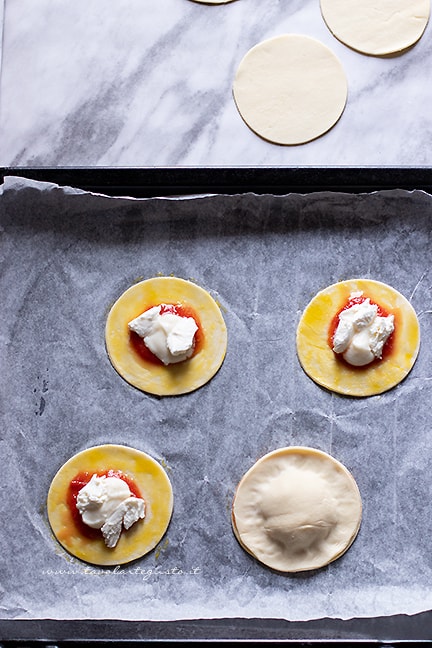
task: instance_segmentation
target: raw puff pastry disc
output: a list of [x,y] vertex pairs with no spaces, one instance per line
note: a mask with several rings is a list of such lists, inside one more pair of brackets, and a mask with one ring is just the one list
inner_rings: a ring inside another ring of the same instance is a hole
[[289,145],[303,144],[320,136],[330,129],[339,119],[344,109],[347,98],[347,80],[341,64],[332,51],[318,41],[310,37],[296,34],[287,34],[266,40],[249,50],[239,65],[233,85],[233,96],[240,114],[248,126],[256,133],[265,139],[276,144]]
[[233,1],[234,0],[193,0],[191,1],[196,2],[202,4],[226,4]]
[[[53,532],[60,544],[72,555],[91,564],[107,566],[123,564],[139,558],[153,549],[164,535],[171,517],[173,506],[173,495],[170,480],[161,465],[148,455],[142,452],[125,446],[108,444],[87,449],[74,456],[63,465],[52,480],[47,499],[48,518]],[[92,474],[110,469],[121,471],[135,482],[145,503],[145,518],[137,522],[127,531],[123,530],[116,546],[111,549],[106,547],[101,532],[100,537],[94,539],[82,536],[77,530],[67,503],[67,494],[71,480],[80,473],[85,472]]]
[[320,0],[322,15],[328,27],[335,37],[346,45],[362,53],[372,55],[386,55],[400,52],[416,43],[421,37],[428,23],[430,12],[430,0]]
[[293,446],[276,450],[266,455],[247,471],[238,485],[232,508],[232,522],[234,532],[242,547],[258,560],[269,567],[282,572],[294,572],[318,569],[340,557],[352,544],[360,527],[362,511],[361,497],[356,483],[350,472],[339,462],[324,452],[310,448]]
[[[418,354],[420,342],[420,331],[417,317],[413,308],[406,298],[393,288],[381,282],[365,279],[354,279],[333,284],[317,294],[304,310],[297,329],[297,351],[299,360],[305,372],[318,384],[330,390],[344,395],[361,397],[379,394],[393,388],[407,376],[413,366]],[[381,360],[364,367],[351,367],[338,358],[329,345],[329,330],[333,318],[347,303],[351,293],[360,291],[380,306],[389,314],[394,314],[395,329],[393,333],[392,352]]]
[[[161,396],[177,395],[190,392],[202,386],[214,376],[220,367],[225,357],[227,345],[227,330],[219,306],[207,291],[188,281],[172,277],[157,277],[140,282],[132,286],[123,293],[112,307],[107,319],[105,336],[107,351],[112,364],[119,374],[129,383],[142,391]],[[164,366],[148,362],[137,354],[131,346],[128,323],[149,308],[162,303],[171,304],[181,304],[192,307],[200,321],[204,337],[203,345],[195,355],[181,363]]]

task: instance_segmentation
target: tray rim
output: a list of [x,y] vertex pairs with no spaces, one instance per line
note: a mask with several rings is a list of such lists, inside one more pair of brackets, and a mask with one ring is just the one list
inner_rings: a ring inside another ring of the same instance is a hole
[[[31,648],[28,642],[37,647],[46,644],[46,648],[70,648],[74,646],[95,646],[125,644],[142,645],[153,642],[164,643],[229,642],[277,646],[282,643],[297,646],[339,646],[350,647],[391,646],[405,644],[432,642],[432,611],[411,615],[355,618],[346,620],[325,618],[302,622],[279,619],[237,618],[221,618],[171,621],[127,621],[115,619],[73,620],[40,619],[16,620],[0,620],[0,642],[22,642],[23,648]],[[7,644],[0,643],[1,648],[7,648]]]
[[406,166],[371,167],[363,166],[339,167],[334,166],[316,167],[279,167],[263,166],[219,167],[0,167],[0,179],[3,183],[6,176],[16,176],[32,180],[79,188],[85,191],[105,194],[111,196],[128,196],[137,198],[202,194],[202,193],[229,194],[247,193],[284,195],[290,193],[308,193],[322,191],[357,193],[396,189],[411,190],[422,190],[432,194],[432,167]]

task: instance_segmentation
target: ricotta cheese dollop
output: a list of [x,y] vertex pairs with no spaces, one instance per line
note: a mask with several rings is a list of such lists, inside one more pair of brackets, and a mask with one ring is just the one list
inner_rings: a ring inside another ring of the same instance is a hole
[[101,530],[106,546],[110,548],[115,547],[118,541],[123,527],[128,530],[135,522],[145,517],[145,504],[143,499],[133,496],[126,482],[118,477],[100,476],[93,474],[89,482],[78,492],[76,505],[84,523],[90,527]]
[[192,356],[194,349],[194,337],[198,327],[193,317],[185,317],[170,311],[165,311],[166,305],[162,304],[149,309],[128,323],[128,328],[140,336],[149,350],[165,365],[182,362]]
[[[343,310],[339,315],[339,322],[333,338],[333,351],[338,354],[342,354],[343,358],[350,364],[354,366],[364,366],[376,359],[381,359],[384,345],[394,330],[394,315],[389,315],[385,317],[378,315],[378,306],[371,303],[369,297],[363,301]],[[350,299],[361,297],[363,293],[352,293]]]

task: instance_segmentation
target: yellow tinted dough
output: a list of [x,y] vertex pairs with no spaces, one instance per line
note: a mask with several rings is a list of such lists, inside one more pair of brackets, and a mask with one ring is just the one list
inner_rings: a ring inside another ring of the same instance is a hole
[[[129,383],[142,391],[161,396],[177,395],[190,392],[202,386],[212,378],[220,367],[225,357],[227,344],[227,330],[219,307],[207,291],[188,281],[172,277],[157,277],[137,283],[124,292],[112,307],[107,319],[105,336],[107,351],[112,364],[119,374]],[[162,303],[171,304],[182,304],[192,307],[200,321],[204,337],[203,345],[191,358],[180,363],[166,366],[149,363],[135,352],[130,343],[129,322],[149,308]]]
[[239,483],[235,496],[232,509],[233,530],[243,548],[265,565],[278,571],[295,572],[320,568],[341,556],[351,545],[359,530],[362,511],[361,497],[356,483],[349,471],[339,462],[324,452],[307,447],[288,447],[273,451],[263,457],[247,471]]
[[[165,533],[171,517],[173,505],[173,496],[172,489],[168,476],[159,463],[143,452],[122,445],[103,445],[90,448],[79,453],[67,461],[56,474],[50,486],[47,502],[48,517],[53,532],[60,544],[72,555],[89,563],[106,566],[122,564],[139,558],[153,549]],[[111,469],[121,471],[133,480],[145,501],[145,518],[137,522],[127,531],[123,530],[116,546],[111,549],[107,548],[102,537],[93,539],[82,536],[76,529],[67,501],[67,494],[71,480],[78,474],[84,472],[94,473]]]
[[[363,397],[382,393],[392,388],[405,378],[411,369],[417,357],[420,343],[420,331],[417,317],[413,308],[406,298],[393,288],[381,282],[365,279],[353,279],[333,284],[316,295],[307,306],[300,320],[297,331],[297,351],[300,362],[306,373],[318,384],[330,390],[345,395]],[[348,301],[351,293],[360,291],[396,318],[392,352],[382,360],[365,367],[353,368],[339,360],[328,343],[330,326],[333,318]]]
[[310,37],[296,34],[288,34],[269,39],[253,47],[245,56],[238,67],[233,86],[233,96],[240,114],[248,126],[256,133],[270,142],[285,145],[293,145],[305,143],[320,136],[331,128],[339,119],[344,109],[347,97],[347,80],[341,64],[334,54],[320,42]]
[[365,54],[374,55],[385,55],[402,51],[416,43],[422,35],[428,22],[430,11],[430,0],[320,0],[322,15],[328,27],[335,37],[348,46]]

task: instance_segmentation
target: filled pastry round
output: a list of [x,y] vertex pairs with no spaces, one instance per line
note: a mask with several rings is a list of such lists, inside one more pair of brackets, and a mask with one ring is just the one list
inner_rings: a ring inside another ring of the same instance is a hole
[[[80,452],[71,458],[62,466],[54,477],[48,492],[47,505],[48,518],[52,530],[59,543],[72,555],[88,563],[104,566],[123,564],[141,557],[152,550],[159,542],[165,533],[169,524],[173,507],[173,494],[170,481],[165,471],[159,463],[144,452],[122,445],[107,444],[93,447]],[[145,502],[145,516],[127,529],[123,529],[115,547],[111,548],[107,547],[100,531],[86,526],[80,519],[76,509],[75,485],[80,482],[87,483],[93,474],[120,475],[131,486],[131,490]]]
[[[189,281],[173,277],[156,277],[139,282],[127,289],[117,300],[112,307],[107,318],[105,333],[106,348],[110,361],[119,374],[129,383],[142,391],[159,396],[168,396],[188,393],[204,385],[217,373],[225,357],[227,345],[227,330],[220,308],[211,295],[204,289]],[[135,342],[135,334],[129,330],[128,324],[133,320],[150,309],[160,305],[171,305],[192,312],[198,326],[196,346],[191,357],[175,364],[165,365],[141,353]]]
[[[403,380],[413,367],[418,354],[420,343],[420,329],[416,313],[407,299],[395,289],[381,282],[368,279],[353,279],[336,283],[319,292],[306,307],[298,324],[296,340],[298,358],[305,372],[319,385],[337,393],[349,396],[361,397],[379,394],[391,389]],[[394,330],[385,346],[381,357],[364,366],[354,366],[345,361],[332,347],[332,329],[335,325],[335,319],[349,303],[351,296],[359,294],[393,317]]]
[[328,454],[312,448],[292,446],[275,450],[262,457],[245,473],[237,488],[232,507],[232,524],[235,536],[243,548],[264,565],[282,572],[296,572],[318,569],[340,557],[351,545],[359,531],[362,513],[361,497],[356,483],[350,472],[339,462]]

